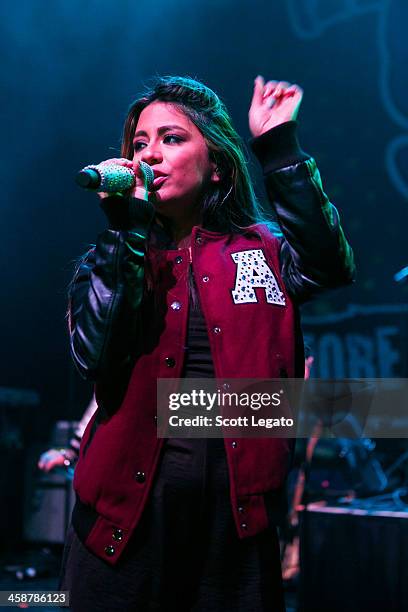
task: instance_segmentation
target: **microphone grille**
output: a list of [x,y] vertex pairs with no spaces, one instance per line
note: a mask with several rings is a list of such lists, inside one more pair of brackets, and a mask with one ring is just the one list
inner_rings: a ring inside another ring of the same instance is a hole
[[140,160],[139,164],[142,171],[144,175],[144,177],[148,187],[153,183],[154,178],[154,174],[153,170],[150,165],[145,162],[141,161]]

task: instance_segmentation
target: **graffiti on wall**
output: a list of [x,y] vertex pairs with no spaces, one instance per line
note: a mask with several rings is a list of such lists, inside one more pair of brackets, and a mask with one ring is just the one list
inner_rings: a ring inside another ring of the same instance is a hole
[[[288,0],[287,4],[290,22],[295,35],[304,40],[312,40],[318,38],[331,28],[337,27],[348,20],[359,18],[375,13],[377,17],[377,25],[374,43],[373,56],[378,63],[378,92],[385,111],[396,126],[401,131],[387,143],[384,153],[384,162],[388,176],[395,189],[406,199],[408,199],[408,173],[401,162],[401,155],[408,155],[408,113],[404,111],[406,88],[400,83],[405,77],[405,68],[408,57],[408,46],[401,41],[401,24],[408,22],[408,3],[403,3],[398,0],[340,0],[336,2],[328,2],[320,0]],[[400,66],[400,79],[398,85],[393,88],[392,70]]]

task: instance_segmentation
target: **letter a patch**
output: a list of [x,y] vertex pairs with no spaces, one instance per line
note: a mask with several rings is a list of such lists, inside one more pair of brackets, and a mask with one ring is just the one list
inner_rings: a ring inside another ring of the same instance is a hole
[[254,289],[261,288],[265,289],[266,300],[268,303],[280,305],[284,306],[286,304],[284,295],[279,288],[277,281],[272,271],[266,262],[264,254],[261,249],[237,252],[231,254],[233,261],[237,264],[237,268],[235,288],[232,291],[232,296],[235,304],[244,303],[254,303],[258,302]]

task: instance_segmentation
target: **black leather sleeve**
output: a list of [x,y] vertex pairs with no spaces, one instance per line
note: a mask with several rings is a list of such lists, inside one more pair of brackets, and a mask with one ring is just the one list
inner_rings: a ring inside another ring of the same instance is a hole
[[144,282],[144,264],[145,246],[149,227],[153,217],[153,209],[150,204],[141,200],[113,196],[102,201],[102,205],[108,217],[111,227],[100,234],[96,244],[80,261],[70,287],[68,312],[71,353],[75,364],[83,377],[92,380],[97,380],[107,372],[124,368],[129,362],[140,332],[140,308],[143,296]]
[[279,225],[283,235],[280,255],[282,276],[289,293],[301,303],[323,290],[336,287],[353,282],[355,274],[353,254],[342,229],[337,209],[330,202],[323,189],[319,173],[315,161],[300,149],[296,135],[296,122],[288,122],[268,131],[252,141],[251,145],[263,168],[267,192],[275,211]]

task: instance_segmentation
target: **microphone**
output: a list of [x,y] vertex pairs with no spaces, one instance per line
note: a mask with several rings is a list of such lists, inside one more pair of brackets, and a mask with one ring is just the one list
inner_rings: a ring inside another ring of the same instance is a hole
[[[97,165],[89,165],[83,168],[77,175],[75,180],[78,185],[84,188],[102,192],[112,193],[125,191],[135,186],[136,178],[135,173],[131,169],[112,162],[113,163],[104,163]],[[152,185],[154,178],[154,173],[152,168],[144,161],[139,162],[148,189]]]

